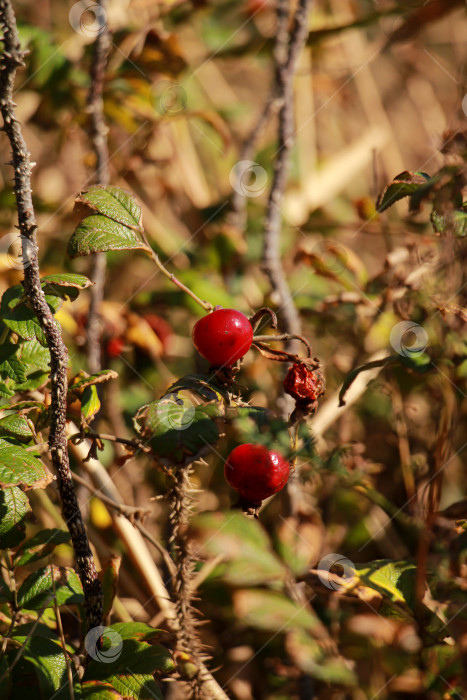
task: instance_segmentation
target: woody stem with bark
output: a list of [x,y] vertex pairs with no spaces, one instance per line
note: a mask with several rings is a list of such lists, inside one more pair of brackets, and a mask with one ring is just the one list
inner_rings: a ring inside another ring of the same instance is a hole
[[175,606],[177,622],[177,651],[188,655],[189,659],[199,671],[191,681],[193,699],[202,697],[203,680],[200,671],[202,664],[201,645],[197,633],[195,611],[192,605],[194,559],[190,551],[186,534],[184,530],[188,519],[191,498],[189,477],[191,465],[179,467],[169,476],[172,480],[172,486],[169,495],[170,511],[169,522],[170,528],[169,545],[172,557],[177,571],[172,578],[172,599]]
[[32,200],[30,155],[23,137],[20,125],[15,116],[13,93],[17,68],[24,65],[23,59],[25,55],[20,46],[15,17],[10,0],[0,0],[0,25],[3,35],[3,53],[0,60],[0,109],[3,119],[3,131],[7,134],[12,150],[12,164],[14,168],[14,190],[18,214],[19,229],[21,234],[25,293],[45,335],[50,355],[50,373],[51,391],[49,447],[62,503],[62,512],[70,533],[84,593],[88,628],[102,625],[102,591],[73,484],[67,449],[66,428],[66,409],[68,353],[58,326],[47,303],[40,279],[36,238],[37,225]]
[[[94,43],[91,67],[91,84],[88,95],[89,133],[96,159],[96,183],[102,185],[107,185],[109,181],[107,130],[103,110],[103,89],[107,59],[111,44],[111,39],[106,20],[106,12],[107,0],[97,0],[99,11],[98,19],[102,24]],[[98,372],[101,368],[101,353],[100,342],[101,328],[100,309],[103,299],[106,270],[106,253],[98,253],[93,256],[93,266],[91,274],[91,278],[94,284],[90,291],[90,302],[87,325],[87,352],[89,368],[92,373]]]
[[[290,36],[288,30],[290,1],[286,0],[277,0],[277,27],[274,51],[275,63],[275,93],[280,105],[278,121],[278,147],[274,164],[273,180],[269,196],[266,216],[263,257],[263,268],[270,281],[272,291],[276,293],[281,312],[283,328],[289,334],[300,334],[300,318],[291,294],[281,260],[280,250],[281,218],[281,208],[287,182],[291,149],[293,144],[294,130],[293,81],[297,60],[306,40],[308,14],[312,0],[299,0]],[[292,352],[293,346],[291,340],[286,349]]]

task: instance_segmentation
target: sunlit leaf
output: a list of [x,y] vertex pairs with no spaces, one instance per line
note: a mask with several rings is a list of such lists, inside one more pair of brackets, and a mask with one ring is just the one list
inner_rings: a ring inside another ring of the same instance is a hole
[[95,213],[100,214],[109,219],[126,227],[140,228],[141,224],[141,209],[134,196],[128,191],[118,187],[108,185],[106,186],[94,186],[80,193],[76,200],[75,208],[78,212]]
[[17,354],[19,347],[18,345],[10,343],[5,343],[0,346],[0,375],[3,379],[8,377],[18,383],[24,381],[26,377],[26,368],[23,362],[18,358]]
[[411,195],[432,179],[428,174],[421,172],[415,172],[405,171],[397,175],[393,180],[380,195],[377,202],[377,208],[379,212],[383,212],[388,208],[401,199]]
[[355,568],[359,583],[374,589],[385,597],[394,602],[405,602],[410,607],[414,606],[415,598],[416,564],[406,561],[376,560],[366,564],[356,564]]
[[31,488],[44,488],[49,484],[52,479],[51,475],[46,469],[45,465],[37,458],[23,448],[0,439],[0,484],[2,487],[11,486],[21,486],[26,489]]
[[45,529],[41,530],[24,542],[21,545],[16,551],[14,557],[14,562],[15,566],[23,566],[31,563],[49,555],[55,548],[59,544],[69,543],[70,539],[69,532],[55,528],[51,529]]
[[[66,660],[60,639],[44,625],[40,625],[35,628],[33,636],[29,636],[32,630],[32,622],[15,628],[13,637],[24,646],[23,659],[33,666],[40,690],[40,698],[54,698],[54,700],[66,700],[70,698],[70,690],[69,686]],[[79,700],[82,696],[78,676],[74,670],[73,663],[72,666],[74,699]]]
[[92,253],[103,252],[114,250],[147,249],[147,245],[143,242],[135,231],[104,216],[96,215],[87,217],[78,226],[70,239],[68,246],[68,253],[71,258],[88,255]]
[[[50,599],[48,607],[53,606],[53,600],[55,596],[58,605],[83,603],[84,599],[81,583],[77,573],[72,569],[68,567],[61,567],[54,565],[49,565],[33,572],[22,583],[18,591],[18,604],[23,607],[29,610],[38,610]],[[53,579],[55,586],[52,582],[52,569],[53,571]]]
[[25,538],[25,519],[31,508],[27,497],[22,490],[14,486],[10,488],[4,488],[0,489],[0,549],[10,548],[18,545]]

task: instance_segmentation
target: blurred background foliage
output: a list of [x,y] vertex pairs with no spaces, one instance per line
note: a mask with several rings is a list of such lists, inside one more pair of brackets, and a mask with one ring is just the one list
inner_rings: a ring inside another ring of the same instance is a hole
[[[467,636],[465,586],[466,519],[465,424],[466,413],[465,240],[435,234],[426,205],[410,215],[405,199],[383,214],[376,213],[376,196],[403,170],[436,173],[445,163],[459,163],[466,145],[455,148],[467,120],[466,19],[464,2],[321,1],[312,8],[309,37],[295,80],[296,134],[289,185],[283,209],[283,263],[303,321],[303,332],[324,365],[328,401],[337,407],[326,431],[317,433],[315,458],[302,460],[294,488],[272,500],[261,514],[261,524],[226,515],[233,498],[223,478],[222,459],[239,440],[234,430],[194,473],[196,515],[190,528],[202,558],[215,561],[200,583],[200,609],[207,622],[200,630],[221,680],[235,698],[460,698]],[[237,2],[123,0],[109,3],[108,19],[113,35],[104,94],[109,143],[111,183],[132,191],[141,204],[147,237],[160,257],[200,298],[249,313],[276,302],[261,269],[262,229],[268,190],[246,200],[248,218],[245,231],[235,225],[230,174],[270,95],[275,4],[269,0]],[[22,42],[31,52],[17,82],[17,109],[35,165],[33,179],[42,275],[67,270],[89,275],[89,259],[67,260],[66,245],[78,219],[72,210],[75,197],[92,182],[94,161],[86,130],[91,38],[69,26],[70,3],[50,0],[16,2]],[[207,369],[191,344],[190,330],[202,311],[157,271],[149,258],[139,253],[109,253],[103,312],[103,366],[118,371],[119,379],[106,383],[98,430],[132,438],[132,417],[141,405],[163,394],[179,376]],[[403,570],[407,585],[372,593],[348,596],[312,584],[312,610],[286,588],[289,577],[304,576],[329,552],[338,552],[360,567],[374,560],[402,560],[418,564],[431,480],[437,468],[442,470],[427,568],[429,585],[421,610],[408,597],[414,586],[413,569]],[[381,371],[356,403],[339,412],[335,395],[348,372],[381,351],[393,352],[389,339],[394,324],[409,319],[422,326],[427,334],[428,373],[395,366]],[[140,577],[136,577],[106,507],[83,491],[82,498],[98,560],[105,563],[114,550],[123,556],[116,618],[156,622],[160,613]],[[165,503],[150,498],[165,493],[164,477],[144,455],[126,462],[119,447],[107,446],[100,455],[127,504],[151,508],[145,527],[164,543]],[[245,398],[255,405],[281,411],[281,368],[251,350],[238,377]],[[86,291],[58,311],[70,355],[70,373],[86,369],[85,324],[89,300]],[[16,222],[7,144],[2,139],[0,163],[0,225],[4,235],[13,231]],[[275,149],[275,121],[273,117],[261,134],[252,157],[271,177]],[[56,526],[56,494],[51,486],[35,511],[31,529]],[[3,250],[0,259],[0,293],[22,280]],[[69,565],[72,550],[60,544],[58,555]]]

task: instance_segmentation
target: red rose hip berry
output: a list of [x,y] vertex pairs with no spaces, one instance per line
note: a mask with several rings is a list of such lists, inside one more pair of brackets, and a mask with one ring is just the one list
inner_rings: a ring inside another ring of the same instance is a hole
[[194,327],[192,333],[193,342],[198,352],[214,366],[233,366],[235,362],[244,356],[250,348],[253,340],[253,329],[246,316],[241,312],[231,309],[217,309],[197,322]]
[[237,491],[243,500],[249,503],[256,504],[281,490],[287,482],[290,474],[290,465],[278,452],[270,450],[261,445],[246,443],[235,448],[228,457],[224,469],[225,477],[230,486]]

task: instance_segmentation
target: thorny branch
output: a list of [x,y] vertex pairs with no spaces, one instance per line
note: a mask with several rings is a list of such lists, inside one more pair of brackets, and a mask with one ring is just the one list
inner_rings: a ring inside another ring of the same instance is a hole
[[[281,208],[287,181],[291,149],[294,135],[293,81],[297,60],[306,40],[308,14],[313,0],[299,0],[290,36],[288,30],[290,0],[278,0],[277,11],[277,25],[274,51],[275,63],[275,93],[280,105],[278,122],[278,148],[274,166],[273,180],[269,196],[266,218],[263,257],[263,268],[269,279],[273,293],[277,295],[282,317],[284,330],[290,334],[300,334],[300,318],[292,297],[281,261],[280,252]],[[289,343],[286,349],[293,351]]]
[[[95,40],[90,74],[91,84],[88,96],[89,133],[96,159],[96,184],[106,185],[109,183],[109,159],[107,133],[103,110],[103,90],[106,65],[111,43],[111,38],[106,19],[107,0],[96,0],[102,11],[101,23],[103,23]],[[94,284],[90,291],[90,302],[87,326],[87,349],[88,363],[92,373],[98,372],[101,368],[101,352],[100,343],[101,327],[100,308],[103,300],[106,269],[106,253],[98,253],[93,256],[93,268],[91,274],[91,278]]]
[[193,594],[193,583],[194,559],[190,551],[184,527],[187,523],[191,501],[189,476],[191,465],[179,468],[169,475],[172,481],[171,489],[168,495],[170,506],[170,513],[169,517],[170,529],[169,543],[172,557],[176,568],[176,574],[172,578],[172,599],[175,606],[178,627],[176,631],[177,639],[177,650],[180,659],[188,669],[192,665],[197,671],[187,676],[191,679],[192,698],[202,698],[204,681],[200,672],[203,659],[199,637],[196,630],[197,622],[192,602]]
[[15,17],[10,0],[0,0],[0,25],[2,30],[4,48],[0,63],[0,109],[3,119],[3,128],[9,139],[12,151],[12,164],[14,168],[14,186],[22,244],[22,253],[24,265],[24,287],[29,302],[37,316],[39,323],[45,334],[51,358],[50,365],[51,396],[49,446],[52,462],[55,469],[62,505],[62,512],[70,533],[76,558],[76,564],[84,590],[88,628],[102,625],[102,591],[73,485],[67,449],[66,428],[66,409],[68,352],[62,338],[60,327],[56,323],[41,286],[36,238],[37,225],[32,200],[30,155],[23,137],[20,125],[15,116],[13,93],[17,68],[23,66],[24,53],[20,46]]

